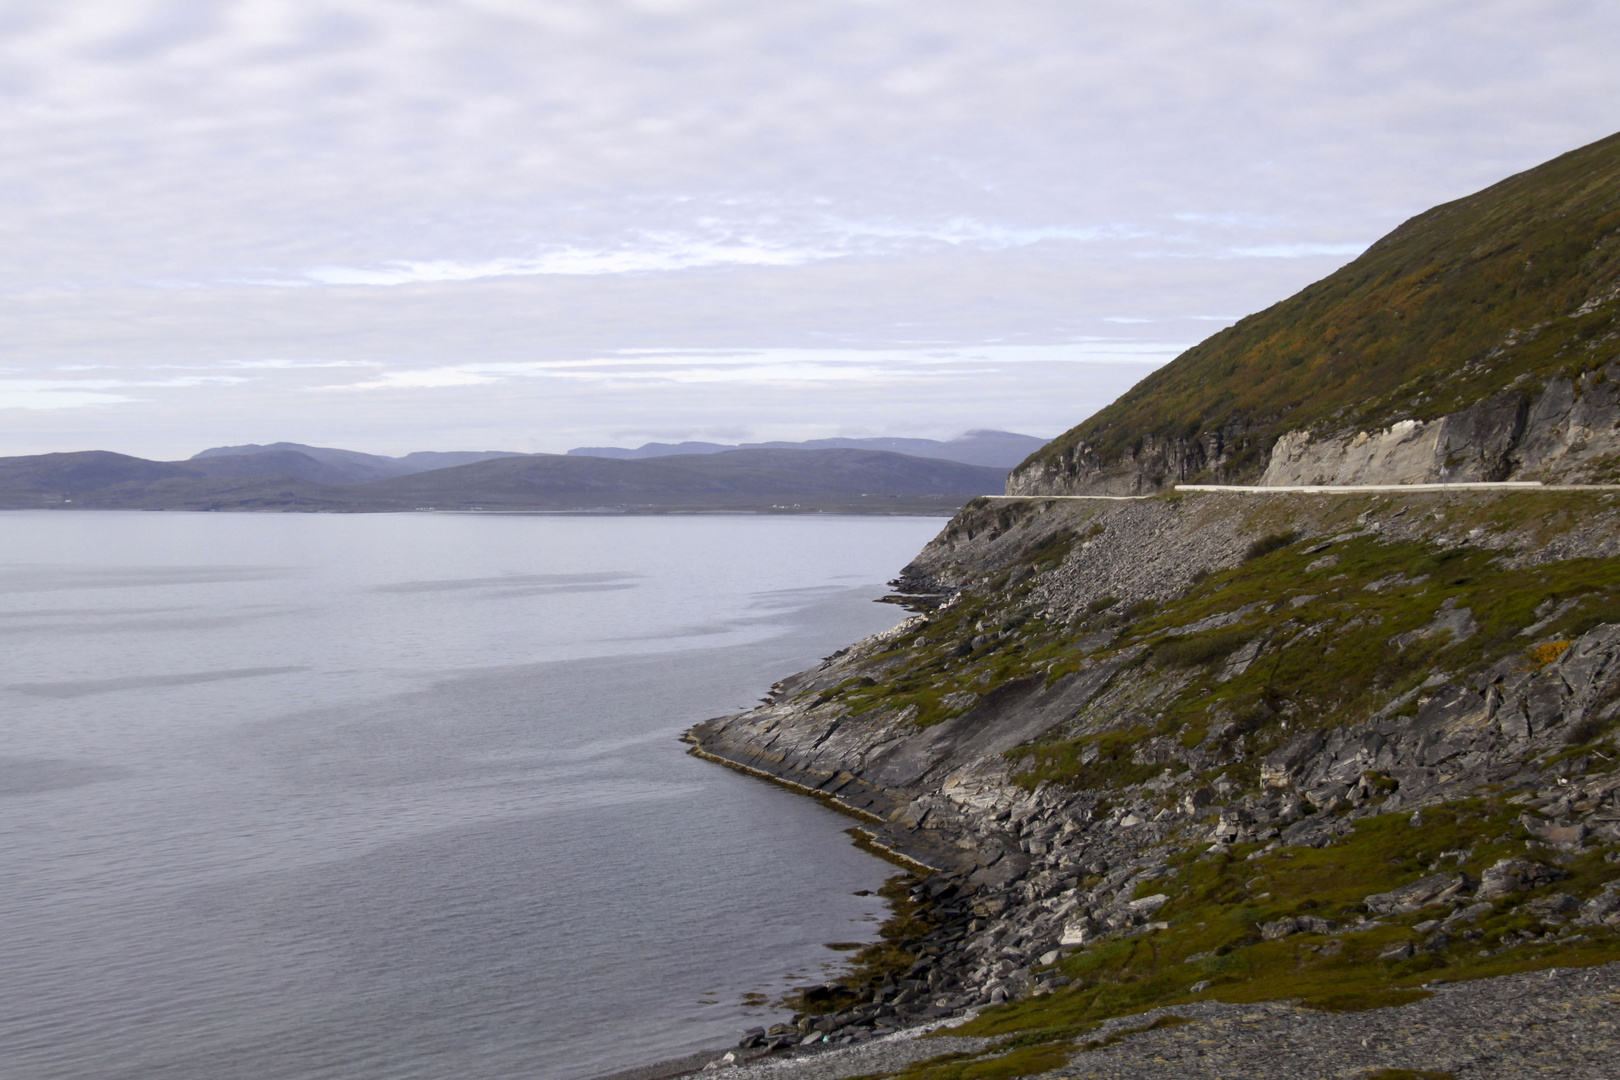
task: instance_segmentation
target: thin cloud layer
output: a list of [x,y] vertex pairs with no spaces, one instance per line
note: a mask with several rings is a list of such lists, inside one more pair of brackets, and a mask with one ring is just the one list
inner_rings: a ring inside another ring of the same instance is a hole
[[[1336,5],[1170,1],[985,6],[960,0],[579,0],[479,0],[403,5],[372,0],[17,3],[0,19],[0,231],[0,339],[8,342],[0,388],[10,454],[97,445],[171,457],[210,443],[300,438],[393,452],[459,446],[553,449],[614,438],[949,433],[989,423],[1054,435],[1118,392],[1129,346],[1156,358],[1292,291],[1338,266],[1405,217],[1618,128],[1620,10],[1594,3],[1504,0]],[[519,416],[509,403],[543,386],[547,398]],[[747,359],[723,365],[711,350],[743,350]],[[665,357],[631,370],[635,348]]]

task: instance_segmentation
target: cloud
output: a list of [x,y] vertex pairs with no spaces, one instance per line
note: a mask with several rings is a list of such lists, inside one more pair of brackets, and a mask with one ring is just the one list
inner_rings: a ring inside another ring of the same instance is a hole
[[137,402],[137,398],[73,384],[34,380],[0,380],[0,409],[35,410],[48,411]]
[[787,267],[848,256],[879,256],[943,245],[991,251],[1055,242],[1078,243],[1152,235],[1147,231],[1123,226],[1010,228],[959,218],[936,225],[829,221],[809,222],[756,221],[745,223],[749,235],[738,239],[666,232],[640,234],[615,247],[595,249],[567,247],[532,257],[505,257],[477,262],[396,260],[369,267],[321,266],[304,271],[305,282],[274,280],[250,283],[277,285],[317,283],[335,285],[392,286],[410,284],[467,281],[493,277],[541,275],[585,276],[673,271],[722,266]]
[[[0,409],[53,410],[134,403],[145,399],[151,392],[163,389],[234,385],[248,380],[226,376],[191,376],[165,379],[0,379]],[[137,390],[145,392],[141,398],[115,391]]]
[[428,390],[456,387],[485,385],[498,381],[494,376],[465,369],[451,368],[386,372],[378,379],[355,383],[318,387],[324,390],[348,390],[352,391],[393,389]]
[[1365,243],[1335,244],[1309,243],[1290,243],[1286,244],[1274,244],[1232,249],[1231,254],[1239,257],[1260,258],[1283,258],[1294,259],[1313,256],[1355,256],[1361,254],[1370,245]]
[[1153,343],[1103,339],[1059,345],[916,349],[625,350],[616,354],[550,361],[470,363],[453,367],[388,371],[377,378],[351,383],[317,385],[308,389],[328,391],[429,390],[535,379],[623,386],[640,384],[762,386],[898,383],[974,376],[1005,377],[1020,366],[1142,365],[1150,371],[1186,349],[1186,343]]
[[252,359],[230,359],[218,361],[216,366],[233,369],[288,370],[338,368],[368,368],[381,366],[377,361],[363,360],[348,360],[280,358],[254,358]]
[[[333,440],[388,442],[412,423],[424,450],[508,415],[507,439],[530,439],[533,422],[500,397],[520,388],[557,395],[556,430],[603,431],[630,423],[836,428],[867,407],[845,399],[863,379],[905,384],[915,406],[890,398],[889,424],[925,407],[947,428],[975,408],[1010,410],[966,424],[1079,421],[1095,398],[1167,358],[1165,340],[1270,304],[1334,269],[1405,218],[1612,131],[1620,84],[1620,8],[1563,0],[1384,0],[1305,7],[1282,0],[1229,5],[1177,0],[988,6],[963,0],[467,0],[436,4],[271,0],[16,0],[0,28],[0,243],[0,331],[14,383],[6,400],[31,401],[0,454],[92,435],[133,447],[234,441],[242,423],[274,442],[332,399]],[[731,362],[625,364],[635,349],[736,351]],[[164,387],[149,383],[165,367],[253,380]],[[120,385],[56,384],[63,364],[88,364]],[[982,349],[1070,349],[1090,342],[1094,364]],[[762,420],[796,386],[799,400],[815,418]],[[98,429],[46,424],[93,404]],[[913,355],[929,345],[958,352],[935,370]],[[1043,394],[1035,380],[1096,378]],[[311,395],[313,385],[350,385],[356,394]]]

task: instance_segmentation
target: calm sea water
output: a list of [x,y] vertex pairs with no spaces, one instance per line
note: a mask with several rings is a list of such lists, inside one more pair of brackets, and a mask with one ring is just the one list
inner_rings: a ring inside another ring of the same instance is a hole
[[584,518],[427,515],[222,515],[14,512],[0,517],[0,1072],[8,1078],[220,1080],[579,1078],[714,1044],[767,1017],[741,995],[775,995],[836,959],[824,942],[871,939],[882,906],[852,893],[877,886],[890,869],[849,845],[845,820],[811,801],[686,756],[675,736],[692,722],[749,705],[772,681],[904,614],[870,600],[941,525],[938,519],[795,517]]

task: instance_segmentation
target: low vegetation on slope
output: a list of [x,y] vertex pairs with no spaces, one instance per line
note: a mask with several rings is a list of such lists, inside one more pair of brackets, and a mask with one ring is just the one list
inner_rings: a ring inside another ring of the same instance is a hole
[[[956,950],[1008,991],[957,1032],[997,1037],[993,1049],[911,1068],[906,1080],[961,1080],[1030,1075],[1060,1066],[1102,1020],[1195,1001],[1294,1000],[1321,1010],[1365,1009],[1417,1000],[1430,982],[1620,961],[1620,651],[1620,562],[1612,556],[1620,500],[1592,493],[1456,493],[1315,498],[1168,495],[1142,503],[975,503],[936,541],[909,582],[924,614],[849,663],[799,705],[855,723],[887,716],[885,732],[931,731],[1014,688],[1107,672],[1107,683],[1059,725],[1003,755],[1003,780],[1027,793],[1029,810],[986,811],[977,836],[1015,835],[1031,866],[1002,891],[959,873],[897,879],[887,893],[900,905],[881,945],[857,955],[844,996],[826,994],[810,1014],[861,1015],[854,1002],[939,998],[959,976],[930,975]],[[1109,553],[1141,548],[1144,534],[1172,544],[1184,577],[1147,596],[1159,574],[1097,571]],[[949,601],[930,607],[926,574],[951,579]]]
[[1141,451],[1144,440],[1192,445],[1213,436],[1228,456],[1220,477],[1239,482],[1257,477],[1276,438],[1290,429],[1375,430],[1407,418],[1430,420],[1512,389],[1530,394],[1552,378],[1574,379],[1615,356],[1620,314],[1620,135],[1614,135],[1410,220],[1332,276],[1212,337],[1153,374],[1114,403],[1036,453],[1019,471],[1035,473],[1082,448],[1104,466]]

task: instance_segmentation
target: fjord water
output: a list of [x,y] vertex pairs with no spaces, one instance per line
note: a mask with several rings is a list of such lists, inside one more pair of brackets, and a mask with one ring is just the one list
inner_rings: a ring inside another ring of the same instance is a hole
[[7,1078],[226,1080],[569,1078],[594,1075],[718,1043],[769,1017],[740,999],[748,991],[772,996],[838,958],[824,943],[872,939],[881,904],[854,891],[875,888],[890,871],[842,835],[849,822],[814,802],[685,755],[676,735],[692,722],[749,705],[772,681],[905,614],[871,599],[940,526],[939,519],[859,517],[578,517],[439,515],[248,515],[19,512],[0,514],[0,1065]]

